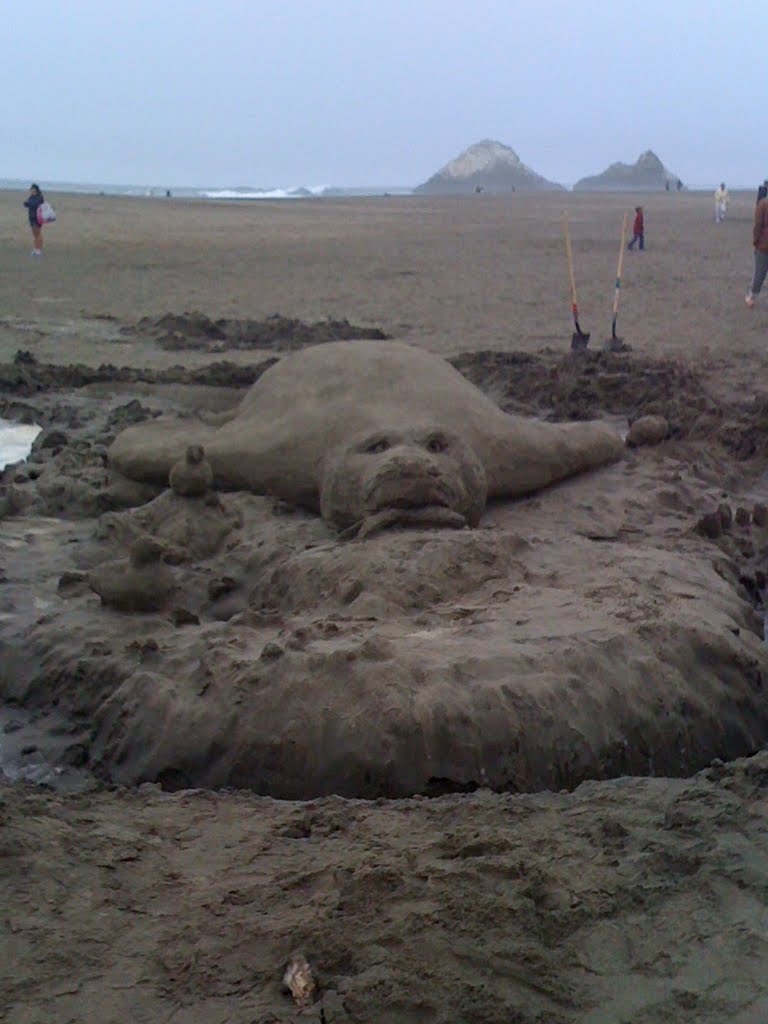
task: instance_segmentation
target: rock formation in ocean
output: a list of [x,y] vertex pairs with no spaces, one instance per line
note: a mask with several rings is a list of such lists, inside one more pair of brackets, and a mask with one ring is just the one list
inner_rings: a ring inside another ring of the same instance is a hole
[[653,151],[649,150],[640,155],[635,164],[626,164],[619,162],[612,164],[600,174],[586,177],[577,181],[573,187],[573,191],[665,191],[669,185],[669,190],[676,190],[679,179],[677,175],[667,169]]
[[564,190],[562,185],[549,181],[524,164],[513,149],[496,141],[484,140],[471,146],[422,184],[417,187],[415,191],[422,194],[460,194],[484,191],[495,193],[515,191],[551,191]]

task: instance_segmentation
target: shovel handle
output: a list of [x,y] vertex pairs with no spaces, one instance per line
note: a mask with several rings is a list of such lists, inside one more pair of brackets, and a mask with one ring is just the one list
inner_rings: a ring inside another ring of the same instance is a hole
[[628,214],[625,213],[623,219],[621,238],[618,260],[613,308],[614,322],[618,312],[620,294],[621,280],[623,268],[628,219]]
[[574,316],[578,316],[577,300],[575,280],[572,249],[568,224],[568,218],[567,213],[563,213],[563,228],[568,266],[571,305]]

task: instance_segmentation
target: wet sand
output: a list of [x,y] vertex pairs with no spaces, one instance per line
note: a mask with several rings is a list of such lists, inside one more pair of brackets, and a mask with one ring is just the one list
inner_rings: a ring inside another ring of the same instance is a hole
[[[277,1021],[484,1022],[758,1022],[768,1014],[765,888],[768,869],[764,753],[684,779],[624,779],[584,784],[571,794],[468,794],[429,799],[276,801],[246,793],[105,788],[70,797],[20,783],[0,788],[0,844],[4,873],[0,999],[12,1024],[63,1021],[272,1022]],[[690,511],[676,503],[665,526],[694,525],[702,497],[760,498],[767,468],[761,418],[748,418],[765,393],[768,308],[745,309],[742,297],[751,277],[751,194],[734,195],[727,222],[715,226],[709,195],[412,198],[236,204],[50,195],[60,219],[47,230],[44,260],[31,260],[21,196],[0,193],[0,364],[24,349],[42,363],[197,368],[222,360],[220,351],[164,351],[149,333],[124,333],[143,319],[198,309],[212,318],[345,318],[447,356],[492,351],[541,355],[542,365],[514,395],[502,366],[495,384],[486,361],[479,365],[488,391],[524,407],[527,400],[627,415],[671,378],[679,389],[682,442],[649,455],[642,464],[649,505],[635,508],[633,526],[661,532],[662,502],[692,495]],[[582,378],[549,386],[557,352],[567,353],[572,329],[560,216],[569,210],[582,324],[598,343],[608,335],[622,213],[641,201],[645,207],[647,250],[626,254],[618,332],[632,345],[630,387],[612,398],[610,366],[592,394]],[[320,999],[301,1016],[280,986],[283,965],[295,948],[303,949],[317,974]],[[723,444],[722,421],[753,439],[750,457],[737,459]],[[228,349],[226,359],[246,367],[266,354]],[[763,540],[753,539],[750,567],[764,567]],[[599,526],[616,512],[604,487]],[[586,518],[589,488],[580,484],[579,511]],[[712,565],[734,552],[712,545]],[[561,499],[557,521],[567,528],[567,503]]]

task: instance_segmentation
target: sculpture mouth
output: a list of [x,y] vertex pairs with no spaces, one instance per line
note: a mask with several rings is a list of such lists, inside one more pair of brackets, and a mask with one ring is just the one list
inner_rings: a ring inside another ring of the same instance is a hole
[[409,477],[389,477],[375,481],[369,491],[365,505],[368,513],[377,513],[387,509],[402,510],[410,510],[434,508],[450,509],[455,507],[457,503],[455,489],[441,477],[416,475]]
[[403,497],[390,502],[378,504],[373,511],[378,512],[388,509],[399,511],[411,511],[433,509],[444,509],[452,507],[447,500],[439,498],[410,499]]
[[461,529],[469,524],[465,516],[444,504],[426,503],[427,504],[391,505],[381,508],[370,514],[340,534],[340,539],[362,539],[392,527],[431,527]]

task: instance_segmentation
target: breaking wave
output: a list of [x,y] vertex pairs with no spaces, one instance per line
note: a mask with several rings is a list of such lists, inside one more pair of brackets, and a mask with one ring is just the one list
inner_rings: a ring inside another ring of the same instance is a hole
[[329,186],[321,185],[322,186],[263,189],[238,188],[234,189],[221,189],[201,191],[200,195],[205,198],[212,199],[231,200],[290,199],[316,197],[321,196],[328,191]]

